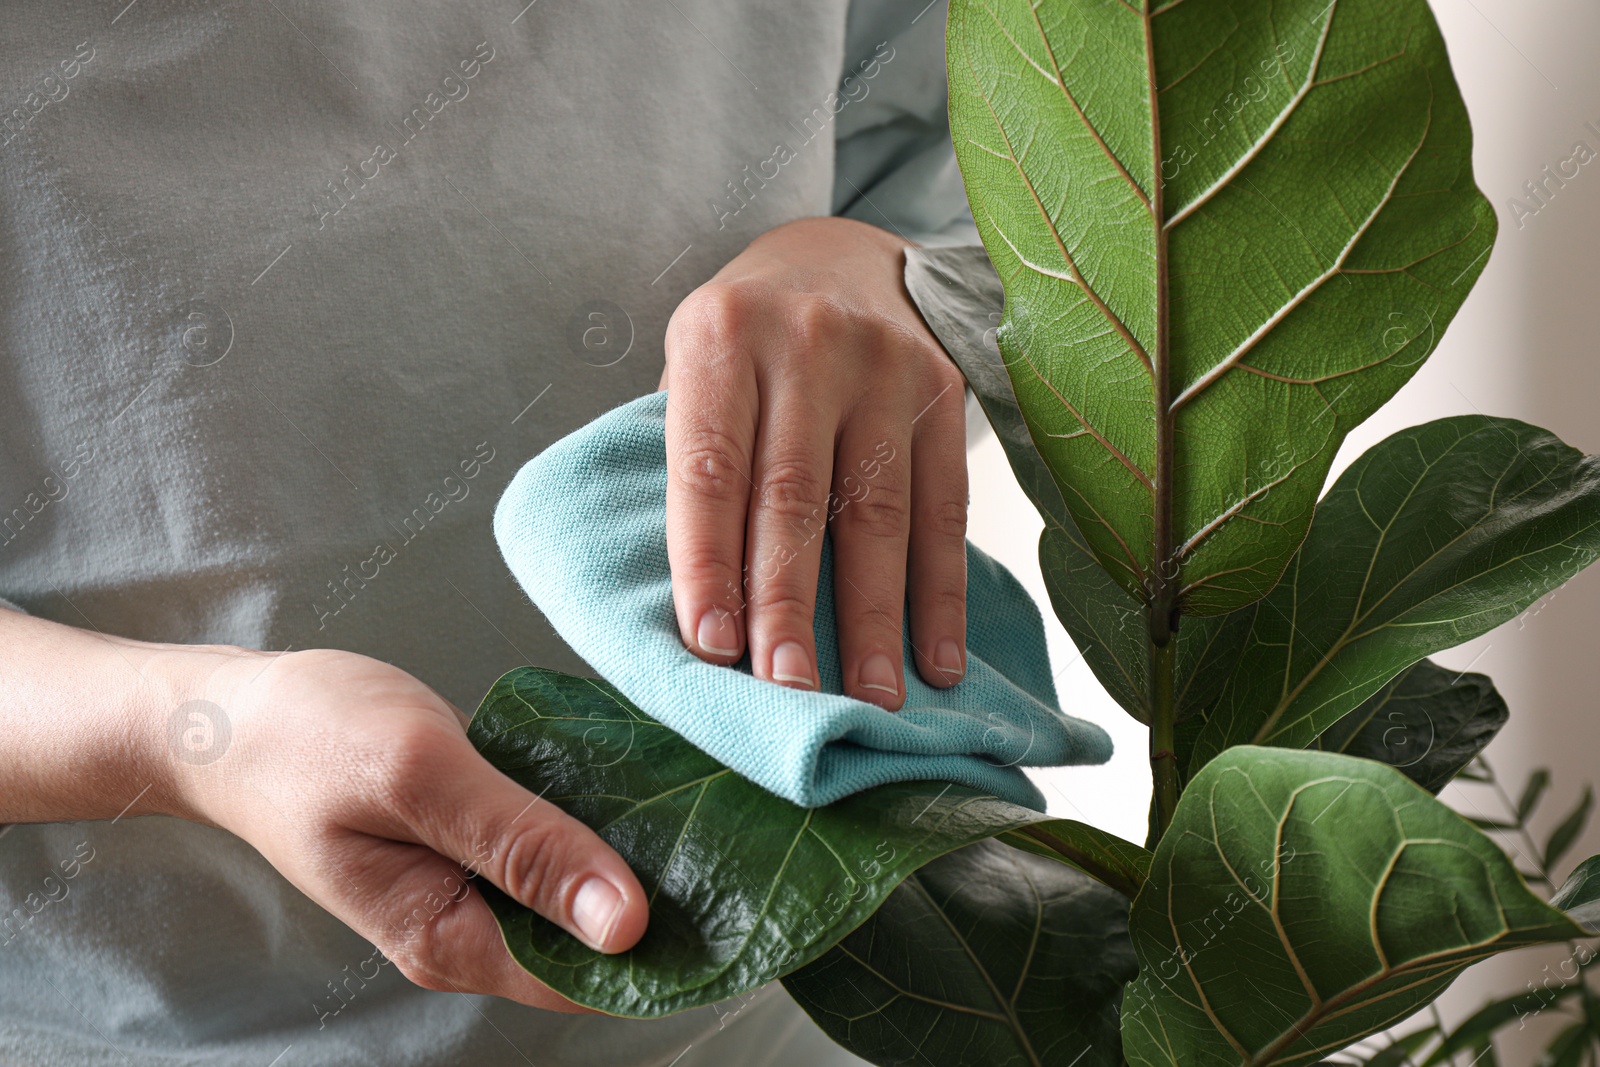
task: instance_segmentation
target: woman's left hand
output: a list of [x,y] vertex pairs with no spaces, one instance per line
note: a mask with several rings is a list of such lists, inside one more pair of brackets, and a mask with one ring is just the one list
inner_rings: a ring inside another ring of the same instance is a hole
[[967,492],[963,379],[921,318],[901,279],[907,242],[868,224],[839,218],[810,218],[782,225],[762,235],[679,305],[666,331],[668,542],[678,623],[686,646],[711,663],[733,663],[749,648],[755,676],[800,688],[818,687],[813,622],[823,529],[829,527],[834,545],[834,589],[845,694],[895,710],[905,701],[901,630],[909,582],[911,638],[918,674],[932,686],[952,686],[965,672],[965,535]]

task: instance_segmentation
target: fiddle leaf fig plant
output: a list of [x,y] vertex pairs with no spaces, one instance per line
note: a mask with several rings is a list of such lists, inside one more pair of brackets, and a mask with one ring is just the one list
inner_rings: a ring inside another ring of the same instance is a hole
[[1427,659],[1511,619],[1600,557],[1600,461],[1527,424],[1479,414],[1442,419],[1389,436],[1324,487],[1344,437],[1397,391],[1431,353],[1483,267],[1496,236],[1495,214],[1472,180],[1470,124],[1426,0],[950,0],[947,39],[951,132],[982,247],[907,250],[906,286],[975,393],[1044,527],[1038,555],[1052,607],[1102,685],[1148,731],[1153,803],[1143,845],[944,783],[893,783],[811,811],[767,794],[654,721],[607,684],[524,667],[496,683],[469,732],[494,765],[595,827],[634,866],[651,897],[651,926],[631,952],[601,957],[515,902],[486,889],[515,959],[565,997],[609,1013],[648,1018],[736,998],[777,977],[829,1035],[872,1063],[1036,1067],[1261,1067],[1316,1064],[1424,1008],[1467,966],[1503,950],[1600,933],[1600,857],[1581,862],[1558,893],[1549,870],[1573,845],[1592,804],[1588,794],[1543,852],[1542,896],[1493,840],[1435,796],[1472,769],[1509,714],[1490,680]]

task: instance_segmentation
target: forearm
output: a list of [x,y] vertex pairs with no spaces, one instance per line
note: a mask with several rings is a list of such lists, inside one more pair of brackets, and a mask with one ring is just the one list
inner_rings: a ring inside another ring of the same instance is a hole
[[0,609],[0,823],[105,819],[178,810],[167,727],[174,711],[203,690],[209,666],[223,650],[198,646],[158,645],[103,635]]

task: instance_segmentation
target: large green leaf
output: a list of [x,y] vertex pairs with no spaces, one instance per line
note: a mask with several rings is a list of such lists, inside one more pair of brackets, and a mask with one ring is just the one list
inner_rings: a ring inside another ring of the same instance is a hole
[[1003,296],[998,278],[984,250],[969,246],[907,250],[904,276],[908,290],[926,321],[963,373],[996,434],[1020,484],[1045,521],[1039,549],[1041,566],[1054,610],[1100,682],[1125,710],[1142,722],[1149,722],[1147,628],[1140,602],[1106,573],[1088,548],[1030,436],[993,336],[1001,315]]
[[953,1067],[1117,1067],[1120,1063],[1117,1008],[1123,986],[1137,971],[1126,932],[1128,901],[1074,869],[986,841],[935,860],[902,883],[872,918],[814,963],[784,978],[785,985],[816,1022],[836,1041],[875,1064]]
[[1418,659],[1483,634],[1568,580],[1600,554],[1600,461],[1577,452],[1546,431],[1513,420],[1474,415],[1443,419],[1401,431],[1373,447],[1344,472],[1320,504],[1312,530],[1284,580],[1266,599],[1244,610],[1251,629],[1235,657],[1212,665],[1227,678],[1192,754],[1191,771],[1234,743],[1303,748]]
[[1124,997],[1123,1032],[1126,1056],[1133,1067],[1261,1067],[1312,1063],[1359,1039],[1395,1024],[1438,995],[1469,964],[1510,948],[1583,935],[1582,927],[1532,894],[1503,853],[1479,831],[1397,771],[1376,762],[1336,754],[1240,746],[1221,754],[1190,783],[1154,856],[1149,879],[1132,909],[1130,927],[1142,974]]
[[1403,385],[1428,354],[1480,271],[1496,233],[1493,210],[1472,183],[1470,129],[1436,24],[1422,0],[951,0],[947,39],[951,127],[975,223],[1004,284],[1006,303],[998,340],[1032,437],[1094,555],[1130,594],[1193,614],[1223,614],[1261,597],[1276,583],[1305,534],[1323,481],[1343,436]]
[[574,1001],[612,1014],[639,1017],[659,1016],[739,995],[814,959],[867,918],[906,876],[943,853],[1015,828],[1040,822],[1041,834],[1024,839],[1031,848],[1094,872],[1132,896],[1141,881],[1149,854],[1104,832],[1009,804],[952,783],[896,783],[864,791],[824,808],[806,809],[770,794],[717,762],[635,707],[608,683],[523,667],[502,677],[485,698],[469,728],[469,738],[495,767],[591,826],[626,859],[652,897],[649,928],[635,949],[611,957],[598,953],[487,884],[483,888],[515,959],[548,985]]
[[1318,749],[1374,759],[1394,767],[1435,795],[1486,748],[1508,718],[1508,706],[1487,676],[1449,670],[1423,659],[1392,679],[1358,707],[1317,738]]

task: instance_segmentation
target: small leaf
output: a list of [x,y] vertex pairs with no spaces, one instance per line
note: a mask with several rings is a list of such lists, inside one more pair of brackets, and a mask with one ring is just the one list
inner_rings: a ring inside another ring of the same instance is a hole
[[483,701],[468,730],[469,737],[494,767],[591,826],[625,858],[651,897],[650,927],[635,949],[615,955],[601,955],[489,885],[480,883],[515,959],[548,986],[579,1003],[615,1015],[654,1018],[744,993],[814,959],[866,919],[906,876],[940,854],[1045,816],[960,787],[928,781],[878,786],[821,809],[802,809],[745,780],[640,711],[606,683],[525,667],[501,678]]
[[1555,867],[1575,842],[1587,823],[1593,806],[1594,798],[1592,787],[1586,786],[1579,804],[1552,833],[1547,843],[1543,865],[1548,870]]
[[1356,459],[1319,503],[1310,535],[1283,580],[1266,599],[1249,608],[1250,633],[1233,662],[1214,666],[1228,677],[1191,757],[1191,773],[1228,746],[1242,743],[1302,748],[1422,657],[1489,631],[1564,582],[1600,556],[1600,458],[1583,456],[1546,431],[1516,421],[1475,415],[1442,419],[1395,433]]
[[1262,1067],[1305,1064],[1398,1023],[1437,996],[1469,964],[1508,949],[1581,935],[1581,928],[1531,893],[1500,849],[1452,811],[1391,767],[1342,755],[1241,746],[1229,749],[1206,766],[1185,791],[1131,914],[1130,929],[1142,972],[1124,996],[1124,1050],[1132,1067]]
[[1548,1007],[1549,1003],[1540,1005],[1528,993],[1520,992],[1511,997],[1493,1001],[1481,1008],[1446,1035],[1440,1045],[1432,1051],[1420,1067],[1434,1067],[1451,1063],[1456,1055],[1465,1050],[1477,1051],[1490,1041],[1495,1031],[1529,1013]]
[[1549,770],[1541,768],[1532,773],[1516,805],[1516,817],[1519,823],[1525,823],[1534,812],[1551,783],[1551,776]]
[[1415,1067],[1410,1056],[1440,1032],[1436,1026],[1429,1026],[1420,1030],[1401,1036],[1366,1062],[1364,1067]]
[[1478,817],[1467,817],[1467,821],[1477,828],[1484,831],[1503,831],[1519,829],[1517,823]]
[[1038,1067],[1043,1064],[1106,1067],[1120,1066],[1117,1010],[1123,986],[1137,971],[1126,931],[1128,902],[1075,869],[987,841],[936,859],[901,883],[874,915],[821,958],[784,978],[785,987],[830,1037],[873,1064],[954,1067]]
[[1558,1034],[1540,1058],[1538,1067],[1579,1067],[1584,1061],[1586,1053],[1592,1049],[1595,1038],[1589,1031],[1588,1022],[1575,1023]]
[[1359,707],[1318,737],[1317,748],[1377,760],[1393,766],[1435,795],[1487,746],[1508,719],[1508,707],[1487,676],[1450,671],[1424,659],[1394,678]]
[[1551,898],[1551,905],[1563,910],[1574,920],[1595,933],[1600,933],[1600,855],[1583,860]]

